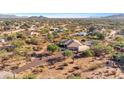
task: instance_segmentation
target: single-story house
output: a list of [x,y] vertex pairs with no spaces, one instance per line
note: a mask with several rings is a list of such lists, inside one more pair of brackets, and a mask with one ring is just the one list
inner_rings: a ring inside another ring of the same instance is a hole
[[60,42],[60,47],[62,47],[66,49],[69,49],[70,50],[79,52],[87,50],[90,48],[89,46],[81,44],[79,41],[74,39],[69,39],[71,40],[64,40]]

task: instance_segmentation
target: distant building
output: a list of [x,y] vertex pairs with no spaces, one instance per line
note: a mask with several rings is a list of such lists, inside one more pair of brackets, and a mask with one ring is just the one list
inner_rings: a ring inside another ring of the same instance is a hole
[[120,31],[118,31],[119,36],[120,35],[124,35],[124,31],[122,30]]
[[37,32],[32,32],[34,31],[30,32],[30,35],[33,36],[39,36],[39,33]]
[[73,34],[70,36],[86,36],[88,34],[85,32],[81,32]]
[[6,42],[5,39],[0,39],[0,43],[5,43]]
[[63,32],[64,30],[60,28],[51,28],[50,31],[57,32]]
[[33,25],[29,28],[29,31],[36,31],[37,30],[37,26]]

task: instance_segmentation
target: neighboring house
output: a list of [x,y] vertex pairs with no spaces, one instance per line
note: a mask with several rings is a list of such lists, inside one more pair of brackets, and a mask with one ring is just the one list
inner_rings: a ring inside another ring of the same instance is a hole
[[65,30],[58,28],[51,28],[50,31],[57,32],[63,32]]
[[86,36],[88,34],[85,32],[81,32],[73,34],[70,36]]
[[58,31],[60,29],[58,28],[50,28],[50,31]]
[[39,36],[39,33],[37,32],[30,32],[30,35],[33,36]]
[[15,27],[16,30],[19,30],[20,28],[20,26]]
[[5,39],[0,39],[0,43],[5,43],[6,42]]
[[79,41],[74,39],[69,39],[71,40],[64,40],[60,42],[60,46],[65,48],[66,49],[67,49],[79,52],[84,51],[90,48],[89,46],[81,44]]
[[124,35],[124,31],[118,31],[119,36],[120,35]]
[[37,30],[37,26],[33,25],[29,28],[29,31],[36,31]]

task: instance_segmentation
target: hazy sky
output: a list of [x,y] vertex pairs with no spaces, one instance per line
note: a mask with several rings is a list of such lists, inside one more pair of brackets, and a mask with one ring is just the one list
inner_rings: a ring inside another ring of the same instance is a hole
[[124,3],[121,1],[124,1],[124,0],[0,0],[0,13],[124,13]]
[[15,13],[15,15],[20,16],[43,16],[53,18],[81,18],[94,17],[100,17],[113,15],[116,13]]

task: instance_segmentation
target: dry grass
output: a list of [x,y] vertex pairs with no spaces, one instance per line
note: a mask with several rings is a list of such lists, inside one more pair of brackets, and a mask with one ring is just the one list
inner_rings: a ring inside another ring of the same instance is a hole
[[103,66],[103,63],[94,63],[87,65],[87,67],[83,70],[86,71],[92,71],[97,69]]

